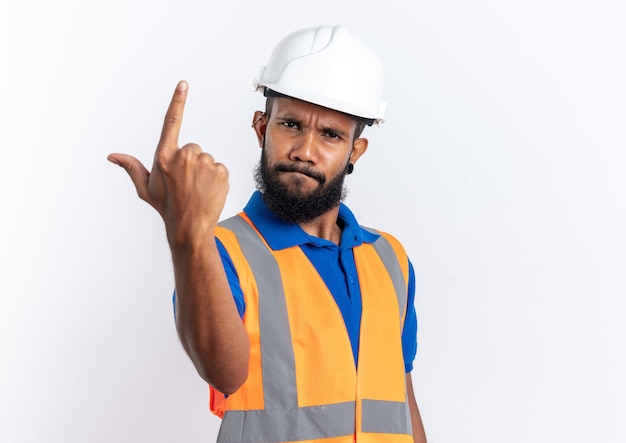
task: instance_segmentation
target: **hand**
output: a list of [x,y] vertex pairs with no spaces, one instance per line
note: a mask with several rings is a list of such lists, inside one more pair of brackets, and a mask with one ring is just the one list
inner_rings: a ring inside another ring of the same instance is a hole
[[181,81],[176,88],[166,114],[160,139],[156,149],[151,172],[137,158],[124,154],[109,154],[108,160],[124,168],[130,176],[140,198],[155,208],[163,218],[171,247],[179,246],[207,235],[213,236],[213,231],[219,220],[229,188],[228,179],[228,171],[223,164],[215,162],[211,155],[203,152],[199,145],[191,143],[179,148],[178,140],[188,88],[187,82]]

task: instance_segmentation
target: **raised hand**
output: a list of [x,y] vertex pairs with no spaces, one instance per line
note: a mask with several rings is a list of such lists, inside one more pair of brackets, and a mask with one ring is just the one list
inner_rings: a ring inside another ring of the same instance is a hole
[[130,176],[140,198],[147,202],[157,210],[164,220],[170,246],[179,246],[193,240],[199,236],[212,235],[224,206],[229,187],[228,180],[228,171],[223,164],[215,162],[211,155],[202,151],[199,145],[191,143],[179,148],[178,141],[188,89],[187,83],[181,80],[176,88],[166,114],[160,139],[155,153],[152,171],[148,171],[146,167],[135,157],[125,154],[109,154],[108,160],[124,168]]

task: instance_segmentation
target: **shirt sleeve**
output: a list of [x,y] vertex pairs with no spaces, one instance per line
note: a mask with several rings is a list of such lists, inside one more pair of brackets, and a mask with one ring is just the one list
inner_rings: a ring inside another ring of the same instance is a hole
[[[216,238],[216,242],[231,291],[239,313],[240,317],[243,317],[245,310],[245,302],[242,290],[239,281],[238,275],[231,259],[228,253],[220,240]],[[172,300],[173,302],[174,318],[176,317],[176,290],[174,290]]]
[[405,366],[405,372],[407,373],[411,372],[413,368],[413,364],[417,351],[417,329],[418,325],[415,304],[415,276],[413,266],[409,260],[409,277],[408,288],[407,307],[402,335],[402,341],[403,355]]
[[238,275],[233,263],[227,251],[219,239],[216,238],[216,242],[231,291],[239,313],[240,317],[243,317],[245,310],[245,302],[243,293],[240,284]]

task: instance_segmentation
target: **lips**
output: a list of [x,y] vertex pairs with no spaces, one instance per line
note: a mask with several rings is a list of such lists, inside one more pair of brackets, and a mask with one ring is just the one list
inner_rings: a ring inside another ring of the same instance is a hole
[[315,172],[308,168],[298,168],[294,166],[278,165],[275,169],[276,172],[293,172],[302,174],[315,180],[322,184],[325,182],[325,177],[322,175]]

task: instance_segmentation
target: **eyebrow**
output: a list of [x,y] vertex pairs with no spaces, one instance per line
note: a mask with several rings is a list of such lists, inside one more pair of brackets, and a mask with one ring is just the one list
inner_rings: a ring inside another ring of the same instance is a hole
[[345,138],[348,136],[349,132],[344,131],[331,126],[322,125],[322,130],[325,132],[330,132],[334,133],[343,138]]

